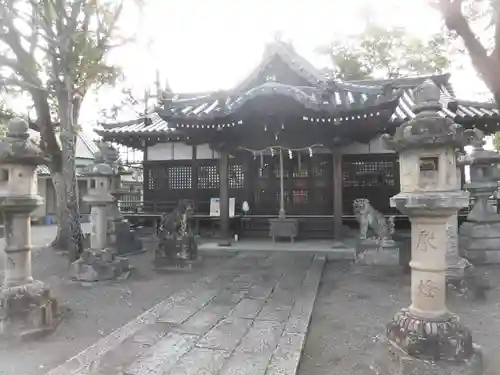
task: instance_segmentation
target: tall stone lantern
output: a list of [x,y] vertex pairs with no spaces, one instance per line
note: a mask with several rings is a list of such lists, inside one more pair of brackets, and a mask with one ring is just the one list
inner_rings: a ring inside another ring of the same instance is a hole
[[97,156],[99,158],[96,161],[108,164],[112,170],[112,177],[110,189],[110,193],[114,199],[108,208],[108,245],[116,250],[118,254],[122,255],[134,253],[142,251],[143,246],[141,241],[138,237],[136,232],[131,227],[129,222],[124,218],[119,209],[118,201],[128,192],[122,188],[122,176],[132,174],[119,165],[119,154],[117,150],[106,142],[100,142],[98,145],[100,151]]
[[21,119],[12,119],[8,125],[7,137],[0,141],[0,210],[3,215],[5,223],[5,251],[6,255],[5,268],[5,278],[0,291],[0,336],[24,336],[32,334],[38,335],[45,332],[49,332],[56,327],[56,318],[57,304],[50,294],[50,290],[40,281],[33,280],[31,266],[31,232],[30,215],[37,207],[43,203],[43,199],[37,193],[36,166],[47,162],[41,150],[29,139],[27,122]]
[[462,127],[439,115],[441,107],[439,102],[440,90],[432,81],[427,81],[417,89],[415,113],[416,117],[398,128],[393,137],[386,135],[385,140],[387,147],[399,153],[400,159],[401,192],[391,199],[391,205],[410,217],[412,249],[411,263],[411,306],[399,311],[387,326],[388,352],[385,358],[384,374],[410,374],[414,375],[455,374],[482,374],[482,355],[473,343],[470,331],[460,323],[459,318],[448,311],[446,304],[446,277],[447,225],[451,217],[468,204],[469,194],[461,190],[457,172],[456,149],[465,146],[467,138]]
[[474,205],[467,217],[467,221],[462,224],[460,228],[460,244],[461,250],[468,259],[475,263],[500,263],[500,217],[489,201],[490,197],[497,191],[499,186],[500,172],[499,166],[500,162],[500,153],[492,150],[486,150],[483,148],[484,142],[483,140],[484,136],[483,132],[478,129],[474,129],[472,140],[473,149],[471,153],[463,157],[461,162],[466,165],[470,165],[470,183],[466,184],[465,188],[470,191],[475,201]]
[[80,281],[96,281],[114,279],[130,269],[128,259],[116,256],[116,249],[109,247],[108,240],[108,215],[109,205],[113,203],[114,199],[110,193],[114,174],[112,167],[108,164],[104,163],[101,155],[96,155],[96,164],[87,166],[81,173],[84,176],[90,179],[90,184],[88,194],[83,197],[84,201],[89,203],[91,207],[91,225],[90,248],[83,251],[81,258],[72,263],[71,268],[71,273],[73,278]]

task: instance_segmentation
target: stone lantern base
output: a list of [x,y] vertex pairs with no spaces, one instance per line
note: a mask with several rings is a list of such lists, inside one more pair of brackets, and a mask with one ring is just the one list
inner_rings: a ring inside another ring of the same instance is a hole
[[100,250],[86,249],[82,254],[81,258],[71,264],[71,275],[73,279],[80,281],[91,282],[109,280],[115,279],[121,276],[130,270],[130,267],[128,258],[118,257],[113,249],[106,249]]
[[374,361],[370,367],[372,372],[377,375],[483,375],[483,360],[481,352],[475,345],[474,350],[469,359],[461,361],[437,361],[420,359],[409,355],[399,347],[386,339],[377,343]]
[[387,336],[377,342],[374,361],[371,367],[375,374],[380,375],[483,375],[483,363],[481,351],[472,341],[472,337],[470,331],[460,324],[458,317],[452,314],[441,320],[424,320],[413,316],[408,309],[403,309],[396,314],[392,322],[387,325]]
[[463,361],[469,359],[474,352],[472,336],[469,330],[461,325],[459,319],[454,314],[449,314],[445,319],[439,320],[435,320],[423,319],[413,316],[408,309],[403,309],[394,316],[393,321],[387,325],[387,336],[390,341],[402,349],[409,355],[425,360]]
[[460,228],[460,244],[461,250],[466,258],[470,259],[475,264],[500,264],[500,222],[488,222],[484,223],[474,222],[464,222]]
[[27,338],[51,333],[57,326],[60,320],[58,313],[58,306],[56,300],[51,297],[49,289],[40,281],[34,281],[30,283],[20,286],[0,288],[0,336]]

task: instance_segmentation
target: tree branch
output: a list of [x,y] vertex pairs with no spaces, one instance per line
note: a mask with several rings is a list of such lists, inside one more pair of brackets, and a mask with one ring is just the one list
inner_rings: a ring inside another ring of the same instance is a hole
[[481,43],[471,28],[468,21],[462,11],[462,4],[463,0],[439,0],[440,9],[446,24],[449,29],[455,31],[461,37],[470,56],[474,67],[481,76],[488,87],[494,93],[500,93],[500,66],[498,66],[497,59],[491,58],[486,49]]
[[493,54],[491,54],[497,58],[500,56],[500,1],[498,0],[493,0],[491,6],[493,7],[494,19],[495,28],[494,43],[494,47]]

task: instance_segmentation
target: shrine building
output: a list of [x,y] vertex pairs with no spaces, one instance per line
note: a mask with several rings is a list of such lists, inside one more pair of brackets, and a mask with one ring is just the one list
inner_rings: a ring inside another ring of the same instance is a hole
[[[196,217],[210,219],[210,200],[220,197],[220,217],[216,219],[220,226],[222,237],[232,236],[231,229],[250,236],[268,236],[270,221],[279,216],[296,220],[300,238],[317,238],[340,237],[343,223],[353,219],[353,200],[366,197],[376,209],[387,215],[400,213],[389,206],[389,198],[400,192],[398,155],[384,148],[380,136],[385,133],[391,134],[404,122],[414,117],[414,91],[426,80],[431,80],[441,89],[440,114],[467,128],[478,127],[488,135],[499,129],[500,113],[495,104],[464,101],[455,97],[449,74],[397,79],[353,81],[345,82],[328,78],[302,57],[288,43],[274,42],[267,46],[262,61],[246,79],[231,90],[199,94],[176,94],[165,90],[156,112],[135,120],[118,124],[103,124],[98,133],[107,141],[142,150],[144,155],[143,201],[135,212],[142,215],[170,212],[180,199],[189,199],[194,202]],[[235,208],[229,207],[229,198],[234,198]],[[248,212],[242,212],[243,202],[247,202]]]

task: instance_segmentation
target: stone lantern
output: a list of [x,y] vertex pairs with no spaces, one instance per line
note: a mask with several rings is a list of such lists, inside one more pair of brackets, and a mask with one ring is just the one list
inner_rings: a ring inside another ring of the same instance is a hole
[[142,251],[142,243],[135,232],[131,227],[129,222],[124,218],[119,209],[118,202],[128,191],[123,190],[121,180],[122,176],[132,174],[125,170],[118,163],[119,156],[118,152],[115,148],[104,142],[98,144],[100,151],[97,156],[99,162],[103,162],[111,167],[113,172],[110,193],[114,199],[108,208],[108,246],[116,249],[116,251],[119,255],[134,253]]
[[91,224],[90,249],[85,249],[82,254],[81,258],[72,263],[71,272],[74,279],[81,281],[94,281],[114,279],[129,269],[128,258],[116,257],[116,250],[110,247],[108,243],[108,207],[115,200],[110,193],[114,174],[111,166],[103,162],[101,155],[96,155],[96,164],[88,166],[80,173],[90,179],[90,185],[88,190],[88,194],[83,197],[83,201],[88,202],[91,207]]
[[495,210],[488,199],[498,190],[500,175],[500,170],[498,166],[500,163],[500,154],[495,151],[483,149],[484,140],[483,142],[484,134],[478,129],[474,129],[472,140],[473,149],[471,154],[465,155],[462,159],[463,164],[470,165],[470,182],[464,187],[470,191],[472,196],[475,200],[474,206],[467,216],[467,221],[462,224],[460,228],[460,246],[464,256],[469,259],[474,263],[500,263],[500,217]]
[[415,111],[416,117],[398,128],[393,137],[385,135],[386,146],[400,154],[401,193],[391,198],[391,205],[410,217],[412,242],[411,271],[411,306],[398,312],[387,326],[387,341],[383,347],[385,352],[379,373],[424,375],[443,374],[482,374],[482,355],[473,343],[470,331],[460,323],[459,318],[448,311],[446,304],[446,275],[447,227],[450,220],[461,208],[468,206],[469,194],[461,190],[456,161],[456,149],[464,146],[468,142],[463,128],[437,113],[442,108],[439,102],[440,90],[432,81],[427,81],[417,90]]
[[43,203],[43,199],[37,193],[37,183],[35,171],[37,165],[46,164],[48,160],[44,158],[42,151],[28,139],[28,123],[21,119],[12,119],[8,125],[7,137],[0,141],[0,209],[3,215],[5,223],[5,276],[3,284],[0,289],[0,336],[25,336],[31,334],[36,335],[53,330],[56,326],[57,303],[50,295],[49,289],[40,281],[33,280],[31,268],[31,232],[30,215],[37,207]]

